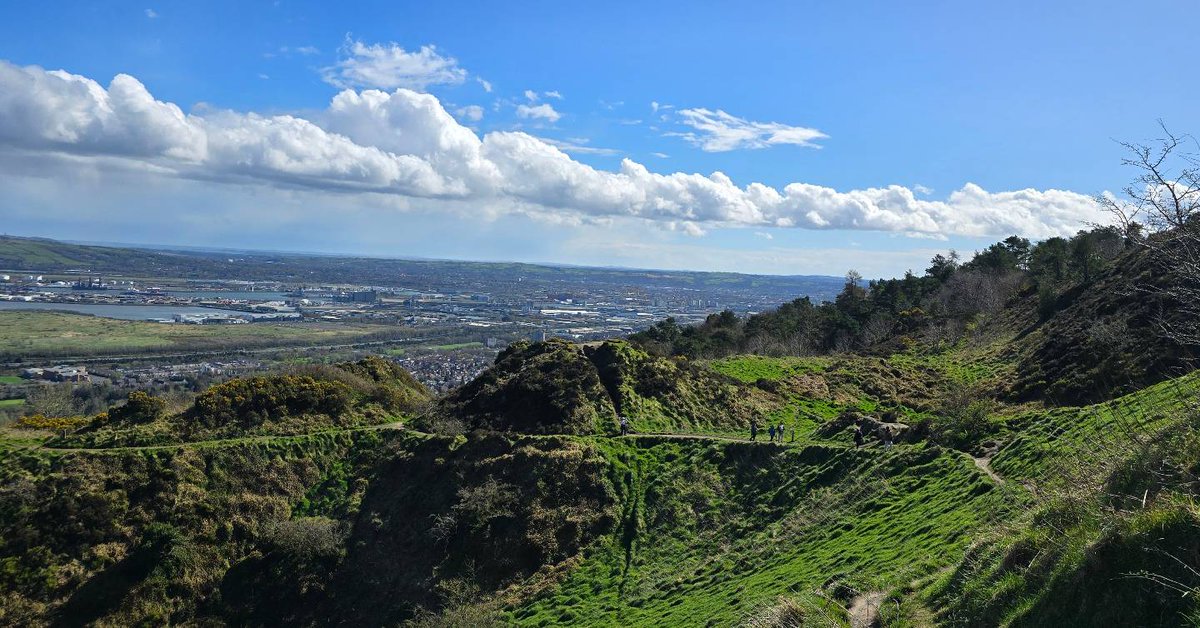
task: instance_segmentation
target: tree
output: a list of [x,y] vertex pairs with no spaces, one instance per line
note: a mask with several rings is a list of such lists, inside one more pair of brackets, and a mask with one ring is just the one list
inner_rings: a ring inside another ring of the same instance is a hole
[[1069,257],[1069,245],[1066,239],[1056,236],[1041,242],[1032,250],[1029,263],[1030,271],[1040,284],[1053,283],[1063,280]]
[[155,421],[165,413],[166,405],[164,401],[158,398],[154,397],[143,391],[132,391],[128,394],[126,403],[109,411],[108,416],[109,420],[120,422],[137,423],[147,423]]
[[1128,155],[1122,163],[1139,171],[1132,183],[1123,189],[1123,195],[1102,194],[1096,200],[1115,217],[1120,231],[1130,243],[1149,252],[1161,268],[1171,272],[1172,281],[1138,283],[1137,289],[1160,298],[1171,305],[1175,314],[1162,320],[1162,330],[1180,344],[1200,345],[1200,142],[1190,135],[1175,135],[1160,122],[1163,136],[1148,143],[1123,142]]
[[845,280],[846,286],[858,287],[863,278],[859,272],[851,268],[845,275]]
[[945,283],[957,269],[959,264],[959,257],[956,251],[951,250],[946,257],[939,253],[932,258],[930,267],[926,269],[926,276],[937,279],[941,283]]

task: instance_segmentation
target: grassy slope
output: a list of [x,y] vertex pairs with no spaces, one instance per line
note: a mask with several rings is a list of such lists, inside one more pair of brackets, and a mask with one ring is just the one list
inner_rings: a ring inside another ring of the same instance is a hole
[[378,327],[343,324],[336,325],[259,323],[244,325],[179,325],[119,320],[56,312],[0,312],[0,355],[34,356],[118,354],[130,352],[181,350],[212,350],[261,346],[350,342],[354,339],[379,331]]
[[831,579],[844,582],[843,590],[869,590],[899,584],[951,564],[969,542],[971,533],[1022,498],[1000,491],[965,458],[953,452],[918,446],[896,448],[889,453],[815,445],[803,448],[694,441],[671,442],[645,437],[632,441],[614,441],[602,445],[613,462],[613,483],[622,491],[623,521],[555,590],[529,604],[511,609],[510,619],[522,625],[729,625],[782,595],[815,591]]
[[[1022,411],[1003,419],[999,437],[1004,443],[990,464],[1000,475],[1033,488],[1037,496],[1026,513],[990,530],[983,530],[973,547],[954,568],[918,586],[897,616],[888,618],[896,625],[921,625],[913,617],[933,618],[940,624],[978,626],[1195,625],[1200,619],[1200,609],[1193,598],[1180,593],[1200,585],[1200,576],[1175,558],[1194,565],[1200,558],[1200,510],[1196,505],[1200,456],[1200,419],[1195,406],[1200,393],[1200,371],[1093,406]],[[1159,574],[1175,581],[1182,591],[1138,575]]]

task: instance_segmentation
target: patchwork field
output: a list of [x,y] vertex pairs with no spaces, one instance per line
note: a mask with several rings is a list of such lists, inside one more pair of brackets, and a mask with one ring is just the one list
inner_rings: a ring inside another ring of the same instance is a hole
[[82,356],[171,351],[198,351],[279,346],[317,345],[368,340],[389,329],[369,325],[306,323],[257,323],[242,325],[181,325],[119,320],[75,314],[51,312],[0,312],[0,357],[25,359],[40,356]]

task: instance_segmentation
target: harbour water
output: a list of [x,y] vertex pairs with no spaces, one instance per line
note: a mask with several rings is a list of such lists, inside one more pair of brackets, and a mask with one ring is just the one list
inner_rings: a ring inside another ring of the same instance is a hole
[[14,301],[0,301],[0,311],[27,310],[46,310],[75,312],[108,318],[129,320],[171,319],[175,314],[196,315],[210,315],[223,314],[241,316],[245,316],[249,313],[234,310],[189,306],[155,305],[128,305],[60,303]]

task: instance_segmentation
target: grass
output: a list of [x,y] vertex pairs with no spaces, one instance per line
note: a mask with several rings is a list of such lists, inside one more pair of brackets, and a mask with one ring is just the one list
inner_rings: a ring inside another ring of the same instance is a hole
[[1028,411],[1006,419],[1002,425],[1000,437],[1008,442],[992,460],[993,467],[1000,473],[1015,477],[1048,481],[1061,476],[1057,469],[1064,464],[1076,467],[1092,462],[1109,463],[1145,444],[1153,433],[1176,420],[1194,405],[1200,393],[1200,370],[1189,375],[1155,385],[1108,402],[1087,406]]
[[183,325],[119,320],[57,312],[0,312],[0,355],[26,357],[38,356],[98,355],[179,350],[183,351],[232,349],[256,346],[314,345],[352,341],[379,331],[380,327],[345,324],[314,324],[258,323],[242,325]]
[[941,624],[976,625],[971,618],[990,617],[999,625],[1023,626],[1160,625],[1199,625],[1200,611],[1194,596],[1200,589],[1200,575],[1193,566],[1200,551],[1200,510],[1196,503],[1195,470],[1200,468],[1200,416],[1195,405],[1200,383],[1199,372],[1103,404],[1033,413],[1018,420],[1020,432],[993,460],[993,468],[1012,477],[1037,480],[1040,503],[1026,515],[985,535],[957,566],[919,588],[909,603],[935,609]]
[[18,376],[8,375],[0,375],[0,384],[12,385],[19,384],[23,383],[25,380]]
[[744,355],[708,361],[707,365],[714,370],[747,383],[753,383],[759,380],[778,381],[796,375],[822,372],[829,364],[828,358],[806,357],[774,357],[750,355]]
[[424,348],[426,348],[437,351],[448,351],[471,348],[482,348],[485,344],[481,342],[463,342],[461,343],[457,343],[438,345],[432,345]]
[[609,441],[600,445],[610,459],[612,482],[621,492],[624,514],[616,532],[599,544],[558,586],[529,604],[508,609],[510,621],[520,625],[731,625],[774,603],[781,596],[810,594],[832,580],[842,582],[846,591],[886,588],[947,567],[970,541],[970,533],[999,515],[1011,504],[1012,495],[999,491],[963,457],[940,449],[903,446],[888,453],[821,446],[774,448],[734,443],[666,442],[644,437],[631,443]]

